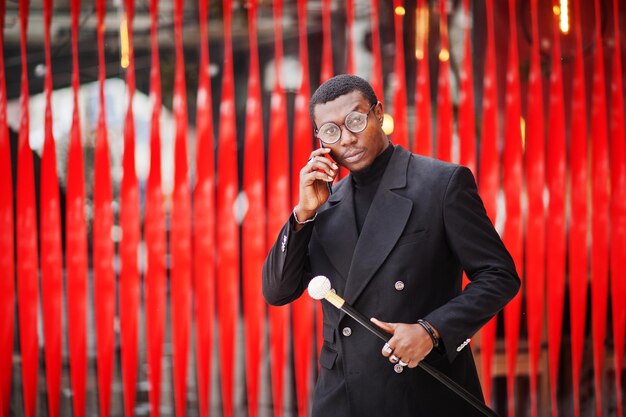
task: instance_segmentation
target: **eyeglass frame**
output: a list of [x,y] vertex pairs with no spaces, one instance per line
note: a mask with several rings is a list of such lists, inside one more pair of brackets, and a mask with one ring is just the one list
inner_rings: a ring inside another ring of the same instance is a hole
[[[376,105],[377,107],[378,101],[372,105],[366,113],[359,112],[358,110],[351,111],[345,116],[344,121],[341,125],[339,125],[333,122],[327,122],[323,123],[321,127],[328,124],[332,124],[336,126],[340,131],[340,135],[335,141],[331,142],[327,142],[322,139],[318,136],[319,130],[320,129],[314,128],[314,134],[319,140],[325,144],[330,145],[334,144],[340,141],[342,136],[343,132],[342,126],[345,126],[347,130],[353,133],[361,133],[367,128],[369,119],[369,115],[373,109]],[[358,113],[366,116],[366,121],[365,125],[363,129],[359,131],[352,131],[346,124],[347,118],[353,113]]]

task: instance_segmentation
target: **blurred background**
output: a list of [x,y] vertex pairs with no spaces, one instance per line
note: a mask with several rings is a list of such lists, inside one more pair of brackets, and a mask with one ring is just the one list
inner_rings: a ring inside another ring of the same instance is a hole
[[619,0],[199,0],[0,0],[2,44],[0,101],[0,415],[119,415],[308,416],[321,340],[319,306],[305,295],[290,307],[269,308],[261,298],[260,279],[262,260],[297,201],[298,172],[316,145],[308,116],[308,99],[317,86],[332,75],[349,72],[369,80],[385,107],[385,129],[393,142],[421,154],[469,166],[474,173],[487,211],[513,256],[524,285],[520,295],[471,341],[488,404],[503,416],[624,416],[623,361],[626,313],[626,147],[621,32],[626,24],[626,4]]

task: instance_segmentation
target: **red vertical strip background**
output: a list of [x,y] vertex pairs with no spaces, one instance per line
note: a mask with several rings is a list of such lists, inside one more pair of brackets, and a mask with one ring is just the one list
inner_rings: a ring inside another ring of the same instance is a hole
[[[105,107],[105,84],[106,68],[104,54],[104,19],[106,12],[106,0],[98,0],[96,4],[97,18],[97,36],[99,63],[99,112],[96,136],[96,147],[94,161],[94,216],[98,221],[94,222],[93,239],[94,286],[97,362],[100,413],[103,417],[110,414],[115,342],[114,324],[115,314],[115,274],[113,268],[114,246],[111,236],[111,230],[113,226],[111,173]],[[78,150],[80,129],[78,115],[78,53],[77,44],[73,55],[74,59],[73,85],[75,105],[73,131]],[[73,1],[73,19],[78,25],[78,0]],[[68,305],[71,305],[70,285],[68,285]]]
[[248,415],[255,417],[259,414],[260,379],[266,316],[266,310],[261,287],[261,272],[266,253],[265,168],[262,103],[257,32],[257,1],[253,0],[248,4],[248,22],[250,53],[250,64],[248,82],[248,95],[246,105],[246,120],[244,160],[243,185],[248,201],[248,210],[243,222],[243,279],[245,333],[248,406]]
[[[302,70],[302,81],[295,98],[292,164],[292,172],[291,176],[292,186],[291,202],[294,207],[299,201],[299,174],[312,152],[312,127],[308,111],[310,91],[310,84],[307,33],[307,0],[298,0],[299,57]],[[294,361],[298,415],[304,417],[308,416],[311,367],[313,350],[314,304],[310,297],[302,296],[293,303],[293,331]],[[317,325],[318,342],[322,341],[321,332],[321,316],[318,316]],[[350,29],[348,29],[348,42],[351,42]]]
[[71,254],[67,259],[67,299],[72,301],[68,306],[67,314],[72,320],[72,325],[68,327],[70,358],[70,366],[73,394],[72,399],[74,414],[79,417],[85,415],[86,410],[87,378],[87,249],[84,207],[84,185],[82,181],[83,169],[81,140],[79,102],[78,97],[80,85],[78,66],[78,22],[80,15],[80,0],[72,0],[71,6],[72,22],[72,86],[74,102],[74,108],[72,114],[72,124],[70,152],[74,151],[67,163],[73,163],[69,168],[72,172],[73,184],[68,183],[67,200],[67,238],[66,251]]
[[610,180],[608,148],[607,115],[604,57],[601,30],[600,2],[595,0],[594,72],[592,78],[591,116],[592,186],[592,239],[591,272],[592,310],[592,332],[594,367],[594,381],[596,412],[596,416],[602,416],[602,397],[604,346],[606,335],[606,325],[608,294],[608,276],[609,194]]
[[430,31],[428,2],[424,0],[417,0],[417,8],[416,13],[417,17],[416,32],[417,30],[416,49],[417,68],[416,74],[415,109],[415,135],[413,143],[413,148],[414,152],[425,156],[432,156],[432,126],[430,78],[429,59],[429,29]]
[[331,0],[321,0],[322,12],[322,32],[323,36],[322,45],[322,56],[320,78],[320,85],[334,75],[333,62],[332,40],[331,25]]
[[[471,30],[471,12],[469,0],[463,0],[464,40],[464,52],[463,61],[459,70],[460,84],[458,111],[458,131],[460,143],[460,164],[469,167],[475,175],[476,173],[476,132],[473,82],[473,76]],[[487,54],[491,53],[489,48],[492,48],[489,43],[491,40],[488,34],[488,47]],[[493,9],[493,3],[487,3],[487,7]],[[494,44],[493,58],[495,60],[495,45]],[[497,111],[497,103],[493,103],[495,107],[494,111]],[[494,74],[490,74],[495,77],[495,61],[494,62]],[[495,25],[489,19],[488,24]],[[495,78],[490,82],[495,83]]]
[[370,82],[379,101],[384,101],[384,87],[383,80],[382,57],[380,34],[379,4],[379,0],[371,0],[371,9],[370,13],[371,21],[372,57],[372,70]]
[[546,235],[547,261],[546,265],[547,281],[547,314],[550,399],[552,417],[558,417],[557,390],[562,331],[565,283],[566,241],[565,197],[566,187],[566,167],[565,154],[566,150],[564,101],[561,61],[560,32],[558,25],[558,16],[554,15],[553,23],[552,66],[550,76],[550,93],[548,114],[549,118],[548,129],[547,162],[546,173],[548,190],[550,194]]
[[[268,197],[268,212],[273,214],[268,218],[268,229],[267,242],[273,242],[282,227],[285,218],[289,217],[290,207],[289,163],[287,125],[286,100],[284,91],[280,83],[281,77],[283,54],[282,19],[283,0],[273,0],[274,23],[275,63],[275,82],[271,98],[269,135],[268,180],[267,189]],[[289,312],[289,306],[269,306],[271,372],[274,416],[279,417],[283,415],[283,405],[284,379],[286,363],[287,331]]]
[[447,2],[443,1],[439,2],[440,32],[440,42],[441,48],[439,52],[438,86],[437,105],[437,158],[444,161],[451,161],[451,149],[452,143],[453,121],[450,82],[450,52],[448,35],[447,10]]
[[38,350],[38,298],[37,224],[36,215],[33,164],[33,157],[29,142],[29,98],[27,56],[26,44],[29,2],[26,0],[19,3],[21,62],[22,66],[20,104],[21,111],[18,144],[17,199],[17,219],[16,223],[17,239],[18,314],[19,322],[19,333],[22,362],[22,379],[24,403],[24,413],[26,417],[34,416],[37,410]]
[[404,55],[405,51],[403,37],[403,21],[404,13],[398,11],[404,9],[403,0],[394,0],[394,20],[396,53],[394,59],[394,72],[395,76],[394,87],[393,107],[394,115],[394,123],[393,140],[395,144],[399,144],[405,148],[409,148],[408,135],[408,123],[406,113],[407,103],[405,65]]
[[[5,271],[0,281],[0,317],[4,318],[0,323],[0,364],[4,364],[0,369],[0,416],[5,417],[9,416],[10,406],[14,325],[15,292],[14,283],[15,274],[14,253],[13,189],[11,152],[8,133],[6,84],[4,78],[0,82],[0,230],[4,231],[0,236],[0,270]],[[6,4],[4,0],[0,0],[0,71],[5,71],[4,58],[4,25]]]
[[189,348],[190,344],[191,318],[191,206],[188,172],[187,149],[187,102],[185,81],[183,47],[183,0],[176,0],[174,4],[174,22],[176,62],[175,71],[173,110],[176,127],[175,134],[175,148],[174,191],[171,217],[172,221],[171,232],[172,263],[171,276],[172,334],[173,348],[174,393],[176,416],[185,416],[187,408],[186,403],[186,389]]
[[161,361],[163,353],[163,343],[165,324],[166,296],[165,292],[166,282],[166,268],[165,264],[166,238],[163,195],[161,185],[161,151],[160,114],[162,102],[161,93],[157,23],[158,25],[158,0],[150,0],[151,29],[151,53],[150,94],[152,107],[150,139],[150,170],[147,182],[144,227],[144,235],[147,257],[144,287],[145,295],[146,335],[146,342],[148,373],[148,379],[151,388],[149,392],[150,416],[160,416],[161,380]]
[[346,52],[346,72],[349,74],[355,74],[356,70],[355,63],[355,51],[353,31],[354,25],[355,14],[354,5],[354,0],[346,0],[345,4],[346,12],[346,19],[347,41]]
[[197,180],[194,191],[194,274],[196,333],[196,355],[199,405],[201,417],[209,416],[211,392],[211,361],[213,349],[213,326],[215,310],[215,196],[214,175],[215,171],[213,123],[211,99],[212,95],[210,73],[208,34],[208,15],[209,1],[202,0],[198,2],[200,38],[200,63],[197,102],[196,133],[197,140],[196,163]]
[[138,247],[141,238],[140,233],[139,193],[135,167],[135,133],[133,103],[135,88],[134,44],[133,39],[134,0],[125,0],[125,17],[128,45],[128,66],[126,70],[126,80],[128,92],[128,105],[125,119],[124,130],[123,175],[121,184],[120,205],[120,224],[122,231],[122,237],[119,247],[119,251],[121,263],[120,276],[120,308],[122,374],[124,398],[124,407],[126,415],[134,414],[136,392],[138,357],[138,325],[140,280],[137,261]]
[[[496,66],[494,4],[492,0],[487,0],[486,4],[487,30],[487,40],[483,87],[483,102],[482,115],[483,123],[481,135],[480,160],[480,167],[478,179],[479,190],[489,217],[494,225],[497,214],[497,204],[500,180],[498,146],[498,114],[497,73]],[[487,404],[492,404],[492,369],[495,344],[497,316],[487,323],[481,330],[480,344],[481,348],[481,359],[485,400]]]
[[44,91],[46,104],[45,113],[45,119],[44,148],[41,163],[40,222],[41,228],[41,251],[40,255],[41,269],[42,302],[46,372],[46,381],[48,410],[49,416],[59,416],[60,387],[61,378],[62,304],[62,257],[59,190],[56,167],[56,154],[52,126],[53,121],[51,105],[52,87],[52,72],[50,52],[50,28],[52,13],[52,0],[45,0],[43,5],[44,9],[44,44],[46,68],[44,83]]
[[[523,244],[522,189],[523,168],[522,163],[522,143],[520,89],[516,7],[516,0],[509,0],[509,25],[510,29],[506,80],[504,132],[503,174],[503,187],[505,196],[506,218],[503,239],[516,265],[517,271],[521,278],[524,274]],[[507,408],[509,417],[515,417],[516,367],[519,341],[522,298],[521,290],[509,303],[505,308],[504,313],[507,392]]]
[[587,116],[583,54],[580,0],[574,0],[574,8],[573,23],[576,46],[572,91],[571,114],[580,116],[571,118],[570,159],[570,209],[569,234],[568,243],[571,339],[572,363],[572,379],[574,410],[574,417],[580,417],[580,394],[581,374],[584,345],[588,283],[587,221],[588,215],[588,195]]
[[532,0],[531,5],[532,31],[532,38],[531,57],[528,90],[526,131],[525,138],[526,142],[526,181],[528,200],[528,211],[526,253],[527,281],[526,279],[527,301],[528,333],[530,381],[531,416],[536,417],[538,413],[538,372],[543,324],[545,291],[545,217],[543,199],[543,192],[545,179],[544,146],[543,100],[539,48],[538,0]]
[[218,157],[217,222],[218,257],[217,270],[219,281],[217,288],[217,301],[219,322],[220,358],[222,366],[221,370],[222,394],[225,417],[233,417],[233,407],[234,371],[237,322],[239,307],[239,234],[238,225],[234,215],[234,206],[238,191],[237,152],[234,87],[232,38],[232,0],[225,0],[223,4],[224,16],[224,66],[222,86],[222,98],[220,110]]
[[624,349],[624,334],[626,330],[626,278],[626,266],[623,261],[626,250],[626,142],[624,112],[624,106],[621,53],[621,44],[619,22],[619,1],[613,0],[614,48],[612,81],[611,86],[610,141],[612,195],[611,204],[611,230],[610,259],[613,332],[613,341],[615,372],[615,379],[617,416],[623,416],[623,408],[622,373]]

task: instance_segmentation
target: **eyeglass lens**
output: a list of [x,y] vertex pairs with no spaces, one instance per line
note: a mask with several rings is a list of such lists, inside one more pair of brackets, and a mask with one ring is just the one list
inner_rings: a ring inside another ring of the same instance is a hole
[[[362,131],[366,128],[367,124],[368,115],[357,111],[353,111],[346,116],[344,124],[349,131],[354,133],[358,133]],[[322,125],[318,132],[318,135],[321,140],[326,143],[335,143],[341,136],[341,130],[339,126],[331,121]]]

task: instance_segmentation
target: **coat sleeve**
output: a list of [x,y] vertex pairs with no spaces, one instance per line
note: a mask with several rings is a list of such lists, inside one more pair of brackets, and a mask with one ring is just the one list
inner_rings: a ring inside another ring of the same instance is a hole
[[443,218],[446,236],[449,245],[458,259],[470,282],[462,293],[424,317],[438,330],[443,341],[448,359],[451,363],[458,353],[467,345],[466,340],[470,338],[511,300],[518,293],[520,282],[513,260],[488,217],[477,190],[476,184],[470,170],[464,167],[458,167],[452,175],[445,193],[443,205]]
[[294,301],[302,294],[310,279],[308,253],[308,246],[313,229],[313,223],[307,223],[300,231],[295,231],[295,224],[291,215],[279,233],[264,262],[262,274],[262,286],[263,294],[267,302],[272,305],[283,305]]

